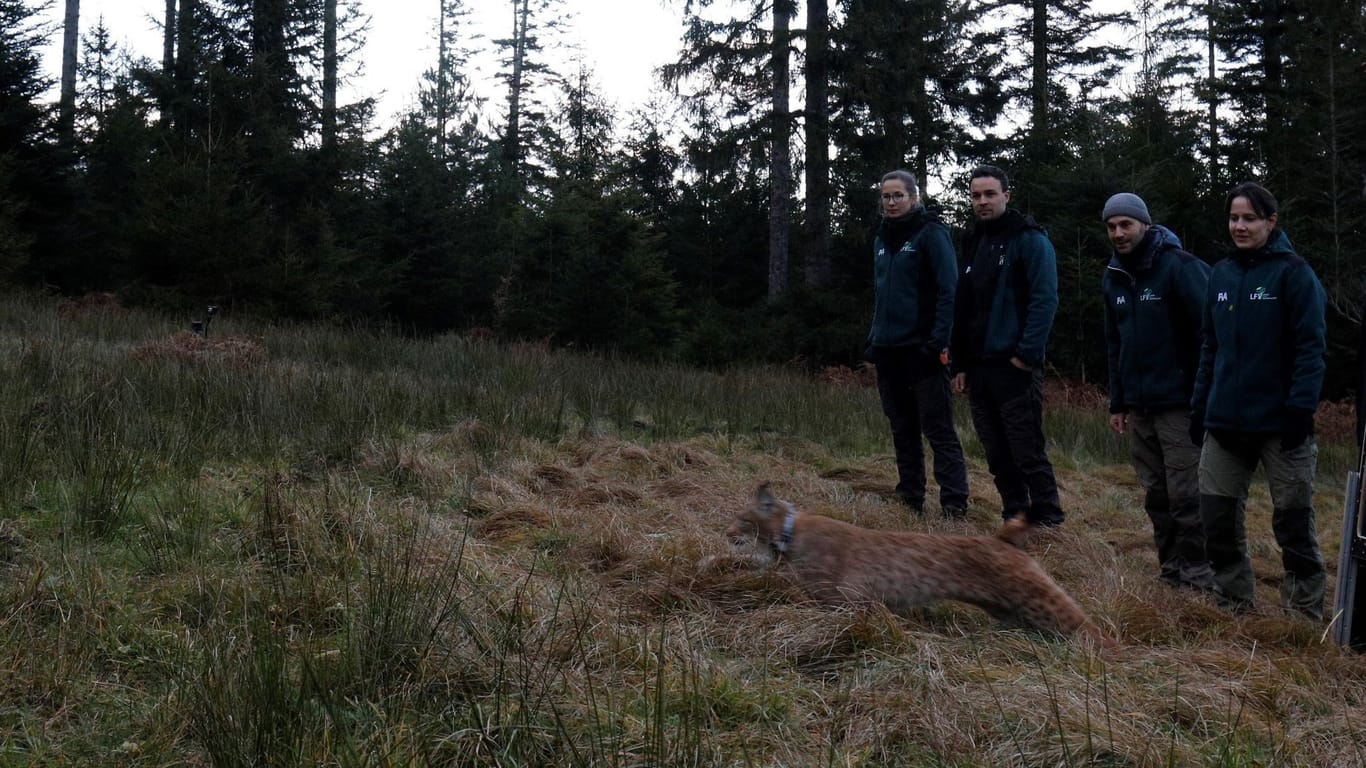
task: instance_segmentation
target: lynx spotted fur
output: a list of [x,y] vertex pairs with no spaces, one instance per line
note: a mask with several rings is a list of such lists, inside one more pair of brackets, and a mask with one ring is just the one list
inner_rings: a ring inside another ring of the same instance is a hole
[[766,553],[789,563],[804,589],[813,598],[829,605],[876,601],[899,613],[931,601],[952,600],[972,604],[1001,619],[1018,619],[1035,628],[1081,639],[1107,648],[1115,645],[1035,560],[1017,546],[1029,527],[1022,519],[1009,520],[995,536],[971,536],[871,530],[818,515],[800,513],[788,503],[772,497],[766,484],[760,486],[753,506],[741,512],[726,532],[735,547]]

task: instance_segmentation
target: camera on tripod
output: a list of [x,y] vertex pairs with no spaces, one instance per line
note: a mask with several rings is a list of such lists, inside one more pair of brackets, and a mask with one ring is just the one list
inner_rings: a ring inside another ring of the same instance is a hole
[[1363,472],[1360,466],[1358,471],[1350,472],[1348,478],[1337,590],[1334,607],[1335,618],[1333,628],[1334,640],[1341,646],[1366,652],[1366,514],[1363,510]]
[[217,305],[208,305],[205,316],[202,320],[193,320],[191,324],[193,332],[197,335],[206,338],[208,335],[208,330],[211,323],[218,311]]

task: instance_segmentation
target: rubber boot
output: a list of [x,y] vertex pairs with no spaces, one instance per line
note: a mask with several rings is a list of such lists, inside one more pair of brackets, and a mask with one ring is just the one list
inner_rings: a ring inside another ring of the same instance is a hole
[[1177,547],[1177,532],[1174,520],[1169,507],[1169,499],[1165,490],[1149,490],[1145,496],[1144,509],[1152,524],[1154,544],[1160,569],[1159,576],[1163,581],[1171,586],[1179,586],[1181,581],[1181,564]]
[[1255,601],[1255,581],[1247,546],[1244,510],[1239,498],[1202,494],[1199,499],[1200,515],[1206,539],[1205,544],[1220,606],[1229,610],[1239,611],[1251,609]]
[[1312,507],[1289,509],[1274,509],[1272,522],[1274,534],[1281,549],[1284,573],[1280,588],[1281,606],[1289,611],[1295,611],[1316,620],[1322,620],[1326,585],[1326,571],[1316,538],[1314,511]]
[[1175,505],[1172,519],[1175,530],[1175,544],[1179,568],[1179,577],[1182,584],[1202,591],[1213,592],[1216,587],[1213,570],[1210,565],[1206,551],[1206,540],[1200,512],[1200,502],[1198,498],[1183,499]]

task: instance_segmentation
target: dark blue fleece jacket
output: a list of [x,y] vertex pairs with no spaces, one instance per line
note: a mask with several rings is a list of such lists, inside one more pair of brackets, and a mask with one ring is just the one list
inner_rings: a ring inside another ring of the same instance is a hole
[[1214,266],[1207,290],[1200,361],[1191,408],[1203,414],[1206,428],[1255,433],[1277,433],[1290,412],[1314,412],[1317,408],[1325,371],[1326,295],[1312,268],[1296,254],[1282,230],[1274,229],[1265,247],[1251,251],[1238,251]]
[[1198,361],[1205,294],[1210,272],[1209,265],[1182,249],[1179,238],[1166,227],[1153,225],[1130,255],[1113,254],[1102,280],[1108,359],[1110,409],[1112,413],[1189,407]]

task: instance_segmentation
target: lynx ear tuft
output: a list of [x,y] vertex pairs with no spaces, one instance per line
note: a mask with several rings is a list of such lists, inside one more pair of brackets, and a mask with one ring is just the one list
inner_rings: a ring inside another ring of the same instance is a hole
[[756,493],[755,504],[756,510],[765,514],[771,513],[772,509],[777,505],[777,501],[772,495],[769,489],[771,484],[765,480],[758,488]]

